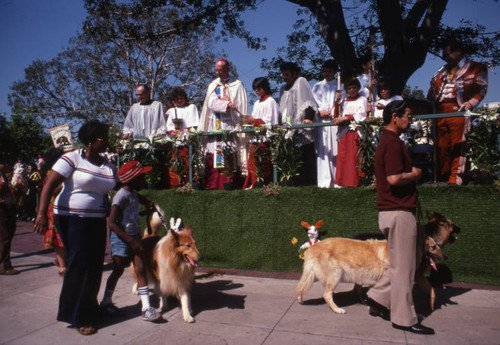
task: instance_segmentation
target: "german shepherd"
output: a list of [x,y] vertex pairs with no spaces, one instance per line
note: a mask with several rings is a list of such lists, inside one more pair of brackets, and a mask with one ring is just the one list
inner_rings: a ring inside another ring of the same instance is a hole
[[[341,238],[328,238],[312,246],[305,252],[302,276],[296,288],[296,296],[299,303],[303,303],[303,296],[310,288],[315,280],[319,280],[325,288],[323,297],[332,310],[337,313],[345,313],[344,309],[339,308],[333,301],[333,291],[339,282],[350,282],[356,284],[354,290],[361,291],[361,285],[373,286],[389,266],[388,244],[386,240],[360,240]],[[460,232],[459,228],[454,225],[452,221],[436,213],[426,212],[429,222],[425,227],[427,233],[434,233],[435,238],[428,235],[425,241],[424,258],[444,260],[445,258],[442,252],[442,245],[452,241],[453,233]],[[432,309],[434,305],[435,297],[434,290],[425,277],[425,273],[428,268],[427,260],[421,260],[422,262],[415,274],[415,282],[422,286],[430,295]]]
[[154,293],[160,297],[160,308],[161,312],[165,312],[167,308],[167,296],[174,296],[178,298],[180,302],[184,321],[190,323],[195,321],[191,314],[190,297],[191,289],[195,279],[195,269],[202,257],[196,245],[193,235],[191,226],[189,224],[179,232],[170,229],[164,237],[152,235],[147,236],[142,239],[142,243],[144,254],[144,263],[148,282],[154,284]]

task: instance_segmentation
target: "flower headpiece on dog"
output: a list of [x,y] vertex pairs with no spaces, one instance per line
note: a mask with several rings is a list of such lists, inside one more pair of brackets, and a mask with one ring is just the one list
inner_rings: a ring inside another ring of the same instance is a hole
[[152,166],[142,166],[141,162],[135,161],[129,161],[121,166],[118,172],[118,176],[121,183],[126,184],[128,183],[141,174],[147,173],[152,170]]

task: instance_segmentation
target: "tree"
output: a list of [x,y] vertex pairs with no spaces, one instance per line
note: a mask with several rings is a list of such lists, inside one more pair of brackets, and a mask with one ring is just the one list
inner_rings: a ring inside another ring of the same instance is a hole
[[[353,0],[348,2],[339,0],[286,0],[305,8],[299,14],[308,13],[309,18],[300,18],[296,25],[294,32],[288,36],[289,48],[280,50],[280,56],[271,60],[262,62],[264,68],[276,68],[280,61],[287,59],[306,63],[306,73],[312,69],[319,70],[318,62],[323,60],[326,52],[338,62],[344,75],[351,75],[359,73],[359,57],[373,49],[378,58],[378,70],[380,74],[390,79],[395,93],[401,93],[409,77],[424,64],[428,52],[439,54],[439,43],[450,36],[461,38],[467,52],[483,61],[488,60],[494,65],[500,64],[499,32],[488,33],[482,25],[471,26],[469,22],[463,21],[459,28],[450,28],[440,22],[447,5],[448,0],[420,0],[408,1],[386,0]],[[316,38],[320,38],[326,49],[321,51],[314,50],[308,43]],[[276,76],[270,73],[271,79]],[[361,18],[358,13],[363,13]]]
[[4,117],[0,115],[0,150],[10,163],[15,162],[18,157],[24,162],[33,163],[38,153],[46,151],[52,144],[50,137],[44,132],[43,128],[34,116],[27,116],[13,115],[10,122]]
[[[198,0],[181,1],[153,0],[118,1],[112,0],[86,0],[85,5],[88,13],[81,32],[70,41],[69,47],[50,61],[34,61],[26,70],[25,80],[14,83],[11,87],[13,92],[9,96],[9,104],[15,112],[37,112],[45,120],[55,122],[96,118],[114,124],[121,124],[128,109],[134,102],[135,86],[140,83],[148,83],[156,99],[165,100],[172,85],[185,87],[195,103],[201,104],[203,95],[212,76],[215,57],[213,43],[218,39],[234,35],[245,39],[252,48],[260,48],[263,41],[250,35],[239,19],[239,12],[254,6],[255,0],[210,1]],[[220,34],[214,34],[217,27]]]

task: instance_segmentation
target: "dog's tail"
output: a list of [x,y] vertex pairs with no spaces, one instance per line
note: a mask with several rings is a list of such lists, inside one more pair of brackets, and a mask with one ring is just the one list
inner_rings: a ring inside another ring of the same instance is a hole
[[303,272],[300,280],[296,288],[296,296],[301,302],[303,296],[311,287],[316,279],[315,268],[315,264],[312,259],[308,259],[306,255],[303,267]]

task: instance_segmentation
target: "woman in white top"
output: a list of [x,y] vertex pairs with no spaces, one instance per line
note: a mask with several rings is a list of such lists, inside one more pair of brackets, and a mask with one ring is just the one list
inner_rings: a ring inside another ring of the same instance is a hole
[[[261,98],[255,102],[251,116],[246,116],[242,119],[242,123],[256,127],[268,124],[274,125],[278,125],[279,112],[277,103],[272,96],[269,83],[266,78],[260,77],[253,81],[252,86],[255,92]],[[270,182],[272,177],[272,172],[271,153],[269,143],[259,142],[253,142],[250,147],[247,164],[248,168],[248,174],[244,184],[243,188],[253,188],[257,181],[264,183]],[[259,159],[256,164],[256,159],[257,155]]]
[[108,134],[109,126],[96,121],[89,121],[79,129],[79,138],[86,148],[66,153],[55,163],[41,194],[38,213],[34,228],[40,234],[44,234],[47,229],[47,210],[51,196],[59,185],[63,184],[63,189],[54,201],[54,210],[57,227],[67,251],[67,267],[60,296],[57,320],[70,323],[83,335],[96,333],[95,323],[98,318],[98,306],[97,297],[101,281],[106,243],[106,218],[109,206],[107,198],[107,194],[117,183],[116,168],[102,155],[108,144]]
[[[167,123],[167,130],[169,135],[179,135],[192,128],[196,130],[199,125],[199,115],[196,105],[188,103],[188,98],[185,90],[180,87],[175,87],[172,91],[170,97],[173,107],[168,110],[166,114],[168,116]],[[168,155],[167,161],[169,164],[165,166],[164,172],[169,179],[169,184],[171,188],[188,182],[189,168],[189,150],[188,146],[177,146],[174,142],[174,146]]]
[[181,87],[177,87],[172,90],[170,98],[174,106],[167,111],[167,128],[168,134],[173,135],[191,128],[197,129],[199,122],[199,115],[197,107],[193,104],[189,104],[186,92]]

